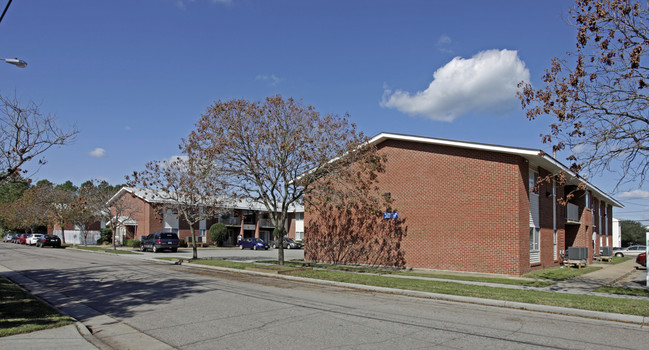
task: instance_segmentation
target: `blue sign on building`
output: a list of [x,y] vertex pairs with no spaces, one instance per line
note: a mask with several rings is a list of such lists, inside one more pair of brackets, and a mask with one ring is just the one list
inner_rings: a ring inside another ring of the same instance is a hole
[[398,216],[398,212],[384,212],[384,219],[398,219],[399,215]]

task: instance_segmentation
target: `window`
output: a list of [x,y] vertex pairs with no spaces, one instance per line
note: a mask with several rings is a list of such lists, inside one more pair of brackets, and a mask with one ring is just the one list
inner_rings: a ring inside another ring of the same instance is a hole
[[530,251],[535,252],[539,251],[540,243],[540,228],[532,227],[530,227]]
[[531,194],[533,192],[536,193],[539,191],[534,191],[534,187],[536,186],[539,175],[538,171],[534,170],[535,169],[530,169],[529,172],[529,190]]
[[206,229],[200,229],[199,234],[199,236],[204,236],[202,237],[206,236]]

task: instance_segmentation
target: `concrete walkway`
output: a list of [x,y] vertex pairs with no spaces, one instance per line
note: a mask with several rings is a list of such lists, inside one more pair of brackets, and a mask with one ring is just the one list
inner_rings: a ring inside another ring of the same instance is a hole
[[[451,282],[509,288],[551,291],[555,292],[605,296],[610,297],[627,297],[617,295],[592,292],[596,288],[602,286],[615,286],[639,288],[647,288],[645,281],[647,270],[636,270],[634,259],[618,264],[593,264],[604,268],[545,288],[529,287],[468,281],[446,280]],[[0,349],[111,349],[111,347],[94,337],[82,323],[73,325],[0,338]],[[444,299],[523,309],[613,320],[617,319],[623,322],[646,322],[647,318],[639,316],[608,314],[614,316],[606,317],[605,313],[599,313],[588,311],[547,306],[497,301],[490,302],[484,299],[449,296],[443,296]],[[147,335],[122,329],[115,332],[118,338],[130,333],[129,342],[119,345],[136,344],[136,348],[168,348],[167,344],[158,343]],[[415,292],[368,286],[355,286],[360,289],[390,290],[389,292],[415,296],[432,293]],[[65,309],[76,306],[68,304],[60,309],[67,314],[75,314],[70,310]],[[321,283],[346,285],[350,284],[316,280],[310,280],[316,283]],[[421,278],[408,276],[386,275],[391,277],[408,278]],[[40,291],[41,297],[45,294],[51,297],[53,292]],[[284,278],[299,280],[305,279],[286,275]],[[263,274],[258,272],[234,270],[243,273]],[[96,315],[97,321],[108,316]],[[51,300],[53,304],[60,305],[58,300]],[[422,278],[433,280],[443,280],[434,278]],[[101,320],[105,323],[111,320]],[[30,288],[31,293],[36,292]]]

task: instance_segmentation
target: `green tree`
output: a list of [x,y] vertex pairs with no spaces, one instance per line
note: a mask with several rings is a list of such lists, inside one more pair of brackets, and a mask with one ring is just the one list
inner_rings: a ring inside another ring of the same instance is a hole
[[635,244],[641,244],[645,241],[647,229],[641,222],[625,220],[620,222],[621,228],[621,238],[623,246],[627,246]]
[[214,242],[215,242],[217,246],[222,246],[224,241],[228,240],[228,235],[227,228],[224,224],[220,223],[215,223],[210,227],[209,231],[210,239]]
[[547,118],[550,130],[542,135],[542,142],[552,144],[554,151],[567,150],[570,154],[571,170],[578,172],[585,170],[593,174],[616,169],[620,177],[618,185],[628,181],[644,182],[649,169],[649,118],[646,113],[649,108],[647,93],[649,86],[649,9],[647,3],[631,0],[575,0],[575,6],[570,11],[569,19],[577,28],[576,49],[563,58],[554,58],[543,78],[545,85],[537,89],[529,84],[523,84],[519,97],[529,119]]

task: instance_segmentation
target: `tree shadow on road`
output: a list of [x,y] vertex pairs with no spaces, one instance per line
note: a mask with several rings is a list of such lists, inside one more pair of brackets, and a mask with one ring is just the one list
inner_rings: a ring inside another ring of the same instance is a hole
[[[126,268],[122,265],[69,269],[31,270],[24,270],[19,273],[37,282],[43,287],[54,292],[58,292],[71,299],[76,303],[81,303],[101,313],[120,318],[132,317],[135,313],[135,308],[144,306],[151,310],[161,307],[166,307],[173,300],[187,298],[192,295],[206,292],[210,290],[207,285],[214,286],[214,281],[201,280],[195,276],[187,275],[180,271],[181,267],[170,266],[164,267],[144,264]],[[74,316],[82,321],[87,312]],[[137,311],[142,313],[142,308]]]

